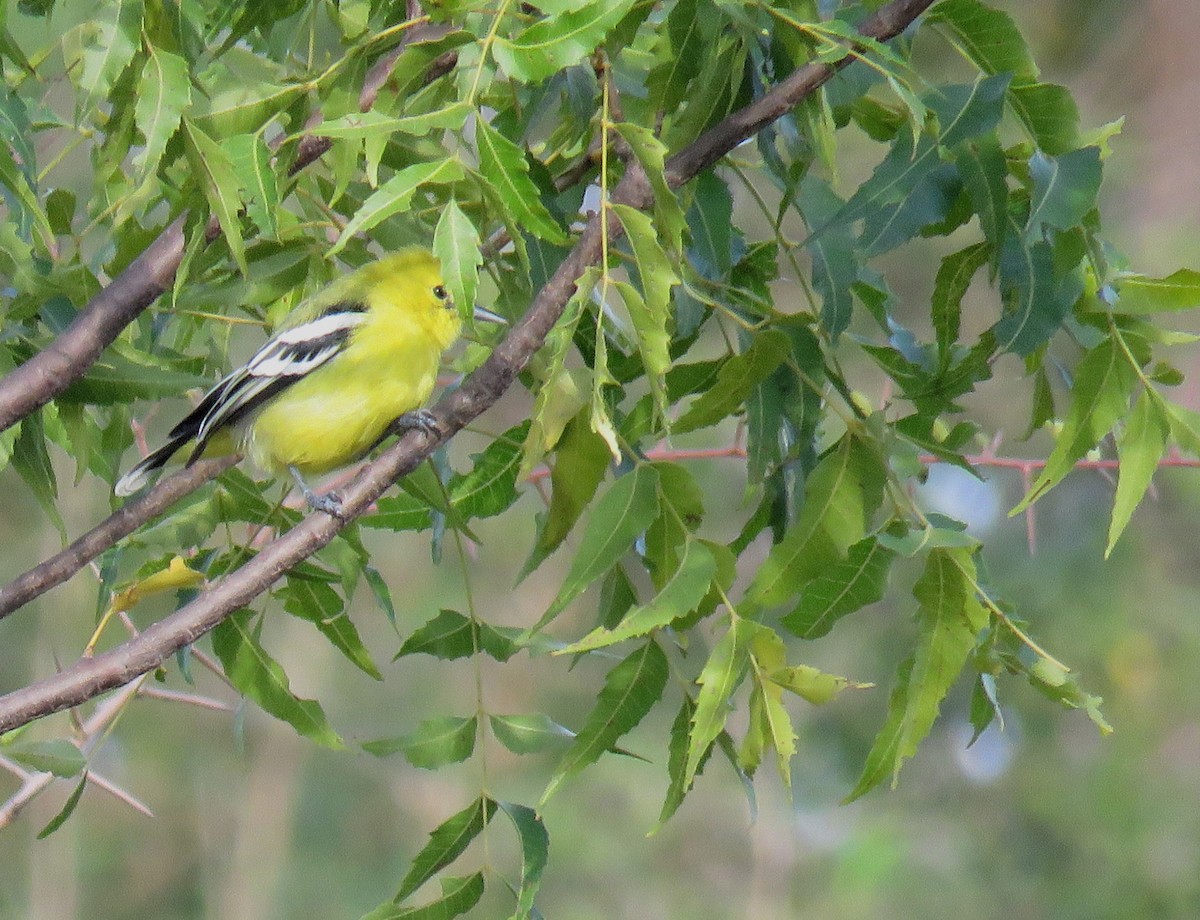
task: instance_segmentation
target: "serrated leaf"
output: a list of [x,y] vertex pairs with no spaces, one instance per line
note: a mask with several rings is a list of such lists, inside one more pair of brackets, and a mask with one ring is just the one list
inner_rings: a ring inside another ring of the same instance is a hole
[[329,725],[323,710],[317,701],[298,698],[291,692],[288,679],[281,666],[267,654],[247,628],[253,613],[243,609],[221,622],[212,632],[212,644],[226,675],[238,690],[270,714],[292,725],[299,734],[327,747],[342,748],[343,742]]
[[541,201],[539,192],[529,174],[530,169],[523,149],[501,134],[481,118],[476,124],[476,136],[481,172],[495,192],[514,224],[551,243],[563,243],[568,239]]
[[1200,308],[1200,272],[1184,268],[1162,278],[1152,278],[1142,275],[1132,274],[1120,276],[1116,282],[1119,295],[1118,306],[1121,312],[1135,315],[1162,312],[1170,312]]
[[434,232],[433,250],[442,265],[443,277],[459,310],[469,314],[474,307],[478,284],[478,271],[482,263],[481,242],[477,229],[452,197],[444,207]]
[[617,740],[638,724],[663,693],[670,669],[666,656],[655,640],[649,640],[623,660],[606,675],[604,686],[588,719],[561,760],[540,800],[541,807],[564,782],[612,748]]
[[633,0],[591,0],[566,11],[539,20],[512,39],[501,39],[492,47],[496,60],[509,76],[523,82],[534,83],[542,81],[564,68],[579,62],[592,52],[608,33],[625,15],[633,5]]
[[347,604],[330,584],[288,575],[286,589],[281,592],[284,609],[290,614],[313,624],[345,657],[366,674],[377,680],[383,680],[382,675],[373,661],[347,611]]
[[1061,229],[1068,229],[1081,223],[1086,215],[1096,207],[1102,173],[1099,147],[1085,147],[1054,158],[1037,151],[1029,159],[1029,170],[1033,185],[1030,204],[1031,209],[1027,224],[1027,233],[1038,233],[1046,226]]
[[227,150],[210,137],[192,121],[185,117],[182,122],[193,169],[200,178],[201,186],[212,212],[217,218],[228,246],[243,276],[249,275],[239,213],[242,204],[238,193],[239,185]]
[[961,319],[961,302],[974,275],[991,255],[989,244],[981,242],[946,256],[939,267],[931,300],[931,310],[939,356],[944,366],[948,365],[952,348],[958,341]]
[[430,840],[415,858],[393,901],[399,902],[411,895],[435,874],[462,854],[470,843],[483,829],[495,814],[497,807],[496,802],[487,796],[482,796],[466,808],[447,819],[430,834]]
[[712,387],[693,402],[689,409],[672,426],[673,432],[680,434],[715,424],[741,408],[753,388],[768,376],[784,361],[791,351],[791,343],[786,334],[775,329],[767,329],[755,336],[746,351],[732,356],[722,364]]
[[423,136],[434,130],[457,130],[463,127],[467,118],[474,109],[464,101],[460,101],[430,112],[398,117],[375,111],[353,112],[318,124],[306,130],[307,134],[334,139],[389,139],[396,133]]
[[766,676],[772,682],[815,705],[822,705],[832,700],[842,691],[849,688],[858,689],[865,689],[874,685],[855,682],[843,677],[827,673],[807,665],[797,665],[776,668],[768,672]]
[[434,769],[447,764],[460,762],[470,757],[474,750],[478,727],[476,716],[460,717],[444,716],[422,721],[414,731],[398,737],[374,740],[363,743],[362,748],[373,755],[383,757],[399,752],[414,766],[423,769]]
[[1009,101],[1038,147],[1047,154],[1056,155],[1066,153],[1079,147],[1079,110],[1070,92],[1066,87],[1049,83],[1036,82],[1013,85],[1009,94]]
[[1006,157],[995,134],[990,134],[970,141],[959,148],[955,155],[955,166],[966,190],[992,253],[997,256],[1001,251],[1009,225],[1008,214],[1009,189],[1007,183],[1008,171]]
[[1117,441],[1118,455],[1120,463],[1119,474],[1105,554],[1109,556],[1136,508],[1145,494],[1166,448],[1170,425],[1169,419],[1159,403],[1160,397],[1148,389],[1142,392],[1125,422],[1124,429]]
[[821,321],[830,336],[837,338],[849,325],[853,311],[852,286],[857,279],[859,267],[856,248],[848,224],[839,222],[847,206],[815,172],[809,172],[800,183],[797,202],[810,228],[815,228],[804,243],[813,260],[813,286],[822,298]]
[[[654,212],[658,238],[665,250],[674,255],[680,252],[685,219],[676,194],[667,181],[665,173],[665,163],[669,152],[665,144],[649,128],[629,123],[621,123],[614,126],[628,144],[645,171],[654,193]],[[675,10],[679,9],[680,4],[676,4]]]
[[481,453],[472,456],[473,466],[469,473],[452,477],[447,487],[451,505],[464,520],[494,516],[504,511],[517,500],[516,482],[522,455],[522,444],[528,433],[529,422],[525,422],[510,429],[498,437]]
[[165,151],[168,142],[178,129],[181,118],[191,103],[191,89],[187,62],[182,57],[169,51],[149,45],[139,84],[133,118],[144,139],[143,148],[133,157],[132,162],[143,178],[154,173]]
[[502,663],[520,650],[514,639],[520,630],[493,627],[485,623],[473,620],[453,610],[443,609],[432,619],[411,634],[395,657],[417,654],[427,654],[443,660],[453,660],[484,652]]
[[847,800],[859,797],[890,775],[894,785],[903,761],[911,757],[932,726],[943,700],[960,673],[975,645],[977,633],[986,626],[988,617],[968,576],[974,577],[975,565],[971,551],[963,549],[936,549],[931,551],[924,572],[912,590],[919,603],[918,617],[919,637],[915,654],[900,665],[885,724],[874,742],[862,775]]
[[1040,241],[1030,245],[1015,233],[1010,233],[1000,259],[1000,287],[1005,316],[993,327],[999,349],[1013,352],[1020,356],[1027,356],[1047,342],[1060,327],[1083,290],[1083,281],[1077,271],[1061,272],[1055,262],[1054,251],[1050,243]]
[[866,517],[877,507],[882,491],[883,473],[873,452],[855,437],[847,435],[818,464],[805,483],[805,501],[799,517],[780,542],[773,547],[755,575],[747,591],[746,600],[752,607],[776,606],[804,588],[827,567],[841,561],[851,546],[865,536]]
[[144,10],[142,0],[110,0],[96,5],[87,21],[70,32],[63,40],[63,52],[67,71],[82,93],[80,112],[86,112],[106,99],[121,73],[133,58],[139,46]]
[[382,222],[408,208],[416,192],[423,186],[433,184],[448,184],[463,178],[464,172],[461,164],[455,156],[439,160],[413,164],[402,169],[370,195],[347,223],[333,246],[329,250],[326,256],[331,256],[343,249],[356,233],[368,231]]
[[581,413],[566,426],[556,448],[554,461],[551,468],[551,496],[549,508],[541,522],[535,546],[523,570],[526,575],[559,547],[595,494],[612,459],[605,442],[588,426],[585,414]]
[[759,625],[740,617],[734,617],[729,629],[715,645],[697,680],[700,690],[691,722],[685,768],[683,773],[682,788],[689,789],[712,744],[723,731],[729,712],[731,697],[741,680],[748,660],[750,643]]
[[640,464],[629,473],[618,478],[593,506],[577,552],[567,576],[553,602],[533,630],[538,631],[555,617],[573,600],[623,557],[658,514],[658,472],[652,465]]
[[523,805],[501,801],[497,804],[512,822],[521,846],[522,862],[516,908],[510,920],[524,920],[532,915],[534,902],[548,858],[549,836],[544,824],[535,810]]
[[876,538],[868,537],[850,546],[846,558],[823,569],[804,588],[799,605],[781,620],[782,625],[801,638],[814,639],[826,635],[839,619],[882,598],[894,553],[880,544]]
[[275,175],[270,162],[271,153],[260,134],[232,136],[224,142],[240,187],[245,191],[247,210],[251,218],[265,237],[276,238],[278,234],[278,223],[277,214],[281,203]]
[[1110,339],[1105,339],[1080,361],[1071,395],[1071,404],[1056,443],[1041,473],[1028,493],[1009,514],[1019,514],[1067,475],[1078,461],[1104,437],[1125,413],[1131,393],[1137,379],[1122,350]]
[[618,214],[634,252],[644,298],[635,288],[624,282],[616,283],[632,322],[647,378],[659,417],[665,417],[667,402],[665,375],[670,366],[668,323],[670,319],[671,289],[679,280],[656,238],[656,229],[646,214],[623,205],[613,205],[613,210]]
[[980,69],[989,74],[1010,73],[1016,78],[1034,80],[1038,77],[1039,71],[1019,27],[1008,13],[988,6],[978,0],[943,0],[932,8],[925,18],[928,23],[944,24],[952,29],[952,40]]
[[575,733],[540,713],[524,715],[505,715],[489,714],[489,723],[495,737],[506,748],[516,754],[530,754],[563,747],[575,737]]
[[572,654],[606,647],[631,638],[642,636],[665,626],[694,609],[706,595],[716,572],[716,559],[702,541],[692,539],[687,542],[677,570],[663,588],[650,602],[631,611],[613,629],[597,628],[580,640],[557,651],[556,654]]
[[393,902],[386,902],[362,917],[361,920],[450,920],[471,910],[481,900],[485,887],[483,873],[477,872],[469,876],[444,878],[440,880],[442,895],[435,900],[417,907],[402,907]]

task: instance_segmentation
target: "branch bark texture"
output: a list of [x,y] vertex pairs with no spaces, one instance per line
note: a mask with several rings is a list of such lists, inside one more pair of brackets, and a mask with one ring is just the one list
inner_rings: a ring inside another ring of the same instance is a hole
[[[180,648],[191,643],[269,587],[289,569],[331,541],[344,523],[325,514],[314,514],[264,548],[256,557],[171,615],[120,646],[91,659],[83,659],[51,677],[0,698],[0,733],[84,701],[124,684],[155,667]],[[361,471],[342,492],[344,519],[349,520],[364,512],[396,479],[410,472],[438,446],[496,402],[543,343],[574,292],[577,279],[601,258],[601,221],[607,217],[610,240],[622,234],[619,222],[605,209],[589,221],[572,251],[537,295],[525,316],[458,390],[443,397],[433,409],[439,428],[437,435],[411,431]],[[785,114],[853,58],[848,57],[832,65],[813,63],[801,67],[759,100],[724,119],[667,162],[668,180],[674,188],[687,182],[767,124]],[[895,0],[862,22],[861,33],[880,42],[893,38],[910,25],[935,0]],[[653,204],[653,191],[643,168],[633,162],[611,195],[612,201],[644,209]]]

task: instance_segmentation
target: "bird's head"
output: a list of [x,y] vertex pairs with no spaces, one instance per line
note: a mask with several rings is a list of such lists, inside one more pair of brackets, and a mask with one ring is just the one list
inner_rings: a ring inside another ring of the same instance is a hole
[[461,335],[463,319],[444,283],[440,264],[431,252],[421,247],[407,247],[362,268],[364,293],[381,309],[397,312],[418,325],[445,350]]

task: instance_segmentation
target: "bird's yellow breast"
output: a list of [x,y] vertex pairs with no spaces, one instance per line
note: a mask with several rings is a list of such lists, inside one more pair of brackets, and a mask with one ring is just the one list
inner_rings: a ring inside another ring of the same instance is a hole
[[320,474],[343,466],[363,456],[382,437],[389,424],[400,415],[421,406],[433,391],[443,345],[401,312],[373,311],[370,320],[355,330],[353,338],[343,352],[281,393],[256,415],[246,431],[244,448],[255,464],[267,472],[280,473],[293,466],[303,474]]

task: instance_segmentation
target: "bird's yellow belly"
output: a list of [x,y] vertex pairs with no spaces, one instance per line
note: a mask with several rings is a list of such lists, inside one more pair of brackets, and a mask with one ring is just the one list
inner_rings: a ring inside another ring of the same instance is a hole
[[436,379],[436,361],[424,361],[429,366],[416,369],[410,362],[401,374],[394,362],[381,369],[342,366],[321,368],[287,389],[258,413],[246,432],[244,447],[251,460],[265,471],[278,474],[293,466],[303,474],[323,474],[359,459],[377,442],[395,418],[422,405],[428,399]]

